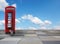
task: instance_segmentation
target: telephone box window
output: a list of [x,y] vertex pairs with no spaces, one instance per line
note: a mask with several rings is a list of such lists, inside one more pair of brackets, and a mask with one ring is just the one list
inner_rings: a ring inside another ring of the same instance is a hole
[[11,23],[12,13],[8,13],[8,28],[11,27]]

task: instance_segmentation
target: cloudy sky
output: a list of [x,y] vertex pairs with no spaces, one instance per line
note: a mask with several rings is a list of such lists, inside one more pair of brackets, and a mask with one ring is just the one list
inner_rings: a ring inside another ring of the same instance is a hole
[[16,29],[51,29],[49,30],[54,29],[60,29],[60,0],[0,0],[0,29],[4,29],[4,23],[5,25],[4,20],[4,10],[6,6],[12,6],[16,7]]

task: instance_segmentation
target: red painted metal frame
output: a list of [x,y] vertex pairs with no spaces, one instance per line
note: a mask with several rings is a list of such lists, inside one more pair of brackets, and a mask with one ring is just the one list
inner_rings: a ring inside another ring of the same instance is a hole
[[[15,7],[11,6],[9,6],[5,8],[5,33],[9,33],[8,24],[8,13],[12,13],[11,19],[11,23],[13,32],[15,32]],[[12,8],[13,8],[13,9],[12,10]]]

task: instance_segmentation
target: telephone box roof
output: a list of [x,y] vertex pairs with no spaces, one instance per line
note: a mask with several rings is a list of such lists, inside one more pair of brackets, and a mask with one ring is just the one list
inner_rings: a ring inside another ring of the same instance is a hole
[[13,6],[6,6],[8,7],[4,7],[7,8],[16,8]]

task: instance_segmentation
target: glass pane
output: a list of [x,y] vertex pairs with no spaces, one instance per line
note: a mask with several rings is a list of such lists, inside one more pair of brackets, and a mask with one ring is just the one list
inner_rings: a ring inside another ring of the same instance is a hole
[[8,27],[11,27],[11,24],[9,22]]
[[11,23],[10,19],[8,22],[9,23]]
[[8,19],[12,20],[11,19],[12,13],[8,13]]
[[11,27],[11,19],[12,13],[8,13],[8,27]]

